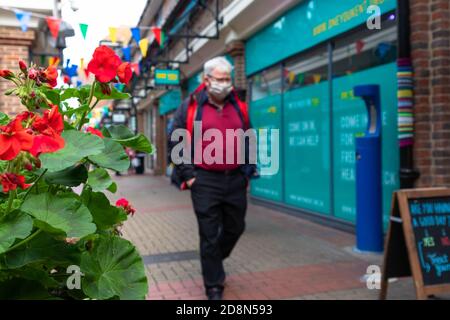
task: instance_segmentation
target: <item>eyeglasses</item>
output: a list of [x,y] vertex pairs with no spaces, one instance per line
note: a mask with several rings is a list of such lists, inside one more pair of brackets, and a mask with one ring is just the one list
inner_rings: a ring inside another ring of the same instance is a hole
[[208,78],[210,78],[219,83],[230,83],[232,82],[231,78],[217,78],[211,75],[207,75]]

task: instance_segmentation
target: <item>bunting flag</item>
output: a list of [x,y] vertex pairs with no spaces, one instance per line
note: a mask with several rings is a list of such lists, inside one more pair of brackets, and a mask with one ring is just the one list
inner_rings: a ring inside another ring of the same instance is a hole
[[376,50],[376,54],[379,58],[384,59],[391,49],[392,47],[392,45],[388,43],[380,43],[377,48]]
[[125,86],[125,85],[120,83],[116,83],[115,85],[114,83],[114,86],[118,91],[123,92],[123,90]]
[[157,41],[161,48],[164,46],[165,42],[165,34],[160,27],[152,27],[151,29]]
[[14,11],[19,22],[22,30],[24,32],[26,32],[28,27],[29,22],[31,17],[31,13],[30,12],[26,12],[19,10],[14,10]]
[[84,58],[80,58],[80,69],[83,70],[84,68]]
[[80,23],[79,25],[83,38],[86,39],[87,32],[88,28],[88,25],[86,24]]
[[296,76],[296,74],[295,73],[291,71],[290,73],[289,71],[289,74],[288,78],[289,84],[293,84],[295,80]]
[[136,42],[137,43],[139,44],[141,40],[140,29],[141,28],[136,27],[135,28],[131,28],[131,33],[133,38]]
[[56,57],[50,57],[49,60],[49,66],[55,66],[55,67],[59,65],[60,61],[60,58],[55,56]]
[[88,70],[89,69],[84,69],[84,73],[86,78],[88,78],[90,73]]
[[305,75],[304,73],[300,73],[298,76],[298,84],[302,85],[303,84],[305,79]]
[[131,63],[131,68],[134,73],[138,76],[140,75],[140,68],[138,63]]
[[141,52],[142,56],[145,57],[147,56],[148,46],[148,40],[149,39],[145,38],[140,41],[139,40],[139,45]]
[[112,43],[116,43],[117,41],[117,28],[113,27],[109,27],[109,36]]
[[317,84],[321,81],[322,77],[320,74],[315,74],[313,75],[314,83]]
[[131,47],[129,46],[125,47],[122,48],[122,49],[124,57],[124,60],[128,62],[132,61],[131,60]]
[[46,21],[51,34],[55,40],[57,39],[59,32],[61,20],[57,18],[48,16],[47,18],[46,16]]
[[358,40],[355,45],[356,46],[356,50],[357,54],[360,54],[364,48],[365,46],[365,42],[362,40]]

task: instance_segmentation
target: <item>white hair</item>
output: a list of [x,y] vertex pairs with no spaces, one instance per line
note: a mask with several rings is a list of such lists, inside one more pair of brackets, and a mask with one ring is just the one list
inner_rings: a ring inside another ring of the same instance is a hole
[[212,59],[208,61],[204,64],[204,74],[207,75],[211,75],[212,72],[216,69],[218,69],[223,72],[231,73],[233,69],[233,67],[229,61],[224,57],[223,56],[219,56]]

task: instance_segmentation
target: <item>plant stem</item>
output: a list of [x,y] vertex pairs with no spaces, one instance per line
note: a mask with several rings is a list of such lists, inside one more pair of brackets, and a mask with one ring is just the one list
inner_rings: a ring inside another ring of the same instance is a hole
[[15,197],[14,192],[12,191],[9,192],[8,204],[6,212],[6,214],[9,214],[12,207],[13,201]]
[[[97,82],[94,82],[91,87],[91,89],[87,105],[90,106],[91,103],[93,99],[95,91],[96,83]],[[81,129],[83,125],[84,120],[88,112],[86,111],[83,113],[78,126],[78,130],[82,130]],[[91,111],[93,107],[95,107],[98,102],[98,99],[92,108],[90,108]]]
[[35,181],[33,185],[28,189],[23,199],[23,201],[25,200],[35,185],[37,188],[37,184],[40,180],[45,174],[48,170],[49,169],[45,169]]
[[42,232],[42,229],[38,229],[37,231],[32,234],[32,235],[18,243],[4,252],[4,253],[8,253],[8,252],[12,251],[18,247],[19,247],[25,244],[31,240],[35,237]]

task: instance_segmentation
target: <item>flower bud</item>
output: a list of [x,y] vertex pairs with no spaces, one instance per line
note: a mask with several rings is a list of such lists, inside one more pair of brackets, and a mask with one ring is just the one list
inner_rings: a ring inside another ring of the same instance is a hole
[[14,74],[9,70],[0,70],[0,77],[1,77],[8,80],[14,77]]
[[22,60],[19,60],[19,67],[21,71],[25,74],[27,73],[27,67],[26,63]]

